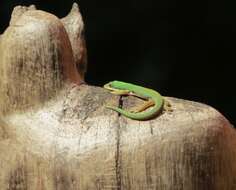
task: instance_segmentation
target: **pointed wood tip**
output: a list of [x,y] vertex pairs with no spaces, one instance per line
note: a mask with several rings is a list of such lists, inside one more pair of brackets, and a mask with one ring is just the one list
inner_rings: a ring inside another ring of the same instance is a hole
[[70,12],[80,12],[78,4],[75,2],[73,4]]

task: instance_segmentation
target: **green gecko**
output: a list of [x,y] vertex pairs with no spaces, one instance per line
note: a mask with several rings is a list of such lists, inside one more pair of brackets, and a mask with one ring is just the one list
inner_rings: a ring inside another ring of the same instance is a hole
[[[104,85],[104,88],[111,91],[112,94],[121,95],[130,95],[135,96],[148,101],[138,109],[135,111],[126,111],[120,108],[111,106],[106,106],[106,107],[119,113],[129,118],[136,120],[146,120],[151,119],[159,114],[160,114],[163,109],[166,102],[162,96],[157,92],[154,90],[136,85],[129,83],[118,81],[113,81]],[[152,108],[147,110],[146,109],[150,107],[152,106]],[[167,104],[165,105],[169,106],[171,105]]]

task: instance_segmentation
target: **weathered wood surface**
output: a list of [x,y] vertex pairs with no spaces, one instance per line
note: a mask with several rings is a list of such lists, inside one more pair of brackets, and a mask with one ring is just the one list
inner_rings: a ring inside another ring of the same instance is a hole
[[[36,104],[40,104],[56,95],[57,92],[63,87],[64,83],[74,83],[79,85],[83,82],[83,78],[77,71],[75,62],[76,62],[68,35],[62,22],[55,16],[49,13],[31,8],[22,7],[20,6],[15,8],[12,14],[11,24],[2,35],[0,43],[0,60],[1,64],[0,71],[1,76],[0,87],[0,106],[2,111],[7,112],[14,109],[23,109],[32,106]],[[68,16],[72,19],[74,17]],[[78,33],[76,30],[74,32]]]
[[0,156],[1,164],[0,185],[2,189],[16,189],[63,189],[161,189],[165,190],[180,189],[212,189],[217,190],[228,189],[235,189],[235,180],[236,167],[235,163],[236,153],[236,135],[234,129],[230,127],[228,122],[223,116],[213,109],[205,105],[172,98],[167,99],[172,103],[174,109],[173,113],[165,113],[156,119],[144,122],[134,121],[118,116],[115,112],[105,109],[104,105],[108,103],[118,104],[118,99],[112,96],[100,88],[83,85],[79,87],[69,87],[56,99],[49,102],[43,108],[29,110],[24,113],[16,113],[5,116],[1,124]]
[[70,12],[67,16],[61,19],[62,22],[68,34],[70,41],[72,47],[73,53],[74,58],[77,69],[82,79],[83,78],[84,80],[85,73],[87,69],[87,51],[84,33],[84,25],[82,17],[79,11],[79,8],[77,4],[75,3],[74,3]]
[[[141,122],[125,118],[112,111],[105,108],[107,104],[117,105],[121,102],[119,97],[110,94],[102,88],[81,84],[83,80],[83,71],[79,72],[79,77],[75,72],[75,56],[72,48],[68,47],[69,39],[63,26],[59,19],[52,15],[44,12],[26,8],[18,19],[14,20],[1,38],[0,53],[0,85],[1,89],[0,102],[1,117],[0,122],[0,189],[17,190],[31,189],[36,190],[94,190],[98,189],[135,190],[197,190],[201,189],[214,190],[236,190],[236,132],[222,115],[214,109],[206,105],[174,98],[167,98],[172,106],[174,112],[165,112],[155,119]],[[129,108],[139,104],[141,100],[131,97],[122,98],[123,108]],[[39,26],[40,31],[32,31],[31,39],[24,44],[24,34],[28,32],[28,24]],[[49,43],[53,41],[54,47]],[[37,35],[41,36],[37,41]]]

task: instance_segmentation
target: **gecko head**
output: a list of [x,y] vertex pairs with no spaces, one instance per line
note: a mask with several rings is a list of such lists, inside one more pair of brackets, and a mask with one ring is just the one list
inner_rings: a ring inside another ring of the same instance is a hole
[[115,86],[115,84],[114,86],[115,81],[111,81],[111,82],[105,84],[103,87],[108,90],[114,90]]
[[115,80],[113,81],[112,81],[104,85],[104,88],[108,88],[106,87],[112,88],[116,88],[123,84],[123,82]]
[[105,88],[109,90],[113,90],[119,88],[125,84],[125,83],[120,81],[114,80],[116,81],[112,81],[104,85],[104,89]]

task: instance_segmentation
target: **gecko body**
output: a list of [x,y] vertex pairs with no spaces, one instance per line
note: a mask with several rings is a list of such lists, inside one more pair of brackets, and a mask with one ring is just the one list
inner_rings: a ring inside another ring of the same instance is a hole
[[127,111],[122,109],[122,108],[111,106],[106,106],[106,107],[119,113],[129,118],[136,120],[146,120],[151,119],[160,114],[164,106],[164,99],[159,93],[154,90],[140,86],[134,84],[118,81],[113,81],[104,85],[104,88],[108,90],[112,93],[118,95],[130,95],[138,97],[142,99],[147,100],[145,104],[140,107],[137,111]]

